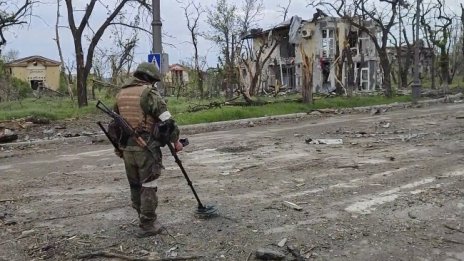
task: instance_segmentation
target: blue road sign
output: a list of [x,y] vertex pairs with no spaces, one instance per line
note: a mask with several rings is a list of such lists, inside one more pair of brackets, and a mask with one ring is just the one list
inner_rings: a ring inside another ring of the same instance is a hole
[[160,70],[161,66],[161,54],[159,53],[153,53],[155,54],[151,53],[153,54],[148,54],[148,62],[151,63],[155,60],[156,62],[156,64]]

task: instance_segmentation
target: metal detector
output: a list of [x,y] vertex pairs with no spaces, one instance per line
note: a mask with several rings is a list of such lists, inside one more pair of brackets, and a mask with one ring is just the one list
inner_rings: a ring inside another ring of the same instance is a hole
[[[211,205],[203,205],[194,188],[193,185],[184,168],[181,161],[178,156],[173,146],[169,141],[167,145],[169,148],[175,160],[175,161],[178,165],[194,195],[196,200],[198,204],[198,206],[195,212],[195,214],[198,218],[205,219],[217,216],[218,214],[218,210],[215,206]],[[183,145],[188,144],[188,140],[184,139]]]

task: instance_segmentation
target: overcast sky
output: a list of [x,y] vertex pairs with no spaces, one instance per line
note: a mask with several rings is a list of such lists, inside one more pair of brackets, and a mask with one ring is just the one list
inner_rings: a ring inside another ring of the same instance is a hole
[[[11,49],[19,51],[19,56],[41,55],[52,59],[59,60],[58,52],[56,46],[54,28],[56,17],[56,0],[42,0],[41,4],[34,6],[34,15],[27,26],[17,27],[6,33],[8,42],[3,53]],[[193,48],[189,42],[190,38],[181,6],[176,0],[161,0],[161,14],[163,22],[163,31],[174,38],[164,37],[163,42],[174,44],[175,47],[166,44],[162,47],[169,55],[171,64],[190,59],[193,55]],[[265,28],[276,24],[282,21],[282,12],[278,6],[287,4],[287,0],[264,0],[264,14],[259,22],[259,26]],[[310,19],[314,12],[312,8],[307,6],[308,0],[292,0],[288,16],[298,15],[304,19]],[[65,62],[74,60],[74,55],[72,38],[68,28],[61,28],[60,33]],[[206,55],[209,66],[215,66],[217,62],[218,52],[213,43],[201,38],[200,43],[200,55]],[[136,52],[136,62],[145,61],[151,48],[151,38],[144,34],[140,39]],[[101,5],[102,1],[110,6],[115,4],[116,0],[98,1],[90,23],[95,26],[103,22],[106,17],[106,9]],[[446,0],[446,5],[456,12],[460,12],[459,3],[464,3],[464,0]],[[67,20],[64,1],[62,1],[61,11],[62,16],[60,25],[67,26]],[[112,43],[107,32],[100,43],[100,47],[110,47]],[[202,7],[211,8],[217,0],[193,0],[201,3]],[[79,9],[83,10],[88,0],[73,0],[73,4]],[[206,23],[206,14],[203,14],[200,30],[205,32],[209,29]],[[77,22],[79,22],[82,11],[75,12]],[[23,0],[11,0],[20,2]],[[242,2],[236,0],[229,1]],[[149,29],[149,26],[143,26]]]
[[[4,53],[11,49],[19,51],[19,56],[22,57],[33,55],[41,55],[51,59],[60,60],[54,39],[55,35],[54,31],[54,27],[56,20],[56,0],[42,0],[42,4],[35,6],[33,10],[34,16],[28,25],[21,28],[17,27],[7,33],[6,35],[8,43],[4,49]],[[161,14],[163,22],[163,31],[174,38],[168,37],[164,37],[163,41],[175,45],[175,47],[165,44],[163,47],[165,52],[169,53],[169,60],[171,64],[190,59],[193,55],[193,50],[192,46],[189,42],[190,38],[186,25],[186,20],[183,14],[183,10],[178,2],[174,0],[161,0]],[[282,21],[282,14],[278,5],[283,5],[288,1],[282,0],[264,0],[264,14],[259,23],[261,27],[266,27]],[[74,55],[72,38],[68,28],[60,28],[60,37],[66,63],[67,59],[74,60]],[[215,66],[217,62],[218,52],[212,43],[206,40],[202,39],[200,43],[200,55],[207,55],[208,66]],[[298,15],[305,18],[311,17],[313,12],[310,7],[306,7],[306,0],[293,0],[290,9],[289,16],[294,15]],[[140,40],[136,52],[136,62],[145,61],[148,54],[151,48],[151,41],[149,37],[144,34]],[[101,5],[97,4],[94,13],[91,18],[91,23],[95,25],[100,24],[106,18],[105,10]],[[61,11],[62,15],[60,25],[67,26],[67,20],[64,1],[62,1]],[[197,0],[203,6],[210,9],[217,0]],[[78,9],[83,9],[88,0],[72,0]],[[206,23],[206,14],[203,14],[203,20],[200,26],[200,31],[206,31],[209,29]],[[104,47],[108,47],[112,44],[106,33],[104,38],[100,44]],[[110,5],[115,3],[115,0],[108,0],[104,2]],[[77,17],[84,12],[76,12]]]

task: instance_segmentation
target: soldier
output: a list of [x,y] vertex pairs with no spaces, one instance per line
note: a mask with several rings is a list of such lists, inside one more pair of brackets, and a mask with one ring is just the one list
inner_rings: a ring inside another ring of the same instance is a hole
[[135,140],[130,137],[124,142],[124,138],[120,139],[120,148],[122,152],[115,151],[117,155],[124,159],[125,168],[130,187],[132,206],[139,214],[139,224],[140,230],[137,234],[138,237],[146,237],[155,235],[160,233],[163,227],[157,220],[156,210],[158,201],[156,193],[157,189],[156,180],[160,177],[162,166],[162,156],[160,148],[163,144],[157,137],[157,127],[160,123],[167,122],[171,124],[172,130],[168,134],[169,142],[174,143],[174,147],[177,152],[183,149],[182,145],[179,141],[179,130],[172,119],[165,102],[154,85],[157,82],[161,80],[161,76],[155,64],[143,63],[139,65],[134,73],[134,77],[129,83],[124,85],[117,95],[116,99],[115,112],[119,114],[144,138],[153,153],[139,146]]

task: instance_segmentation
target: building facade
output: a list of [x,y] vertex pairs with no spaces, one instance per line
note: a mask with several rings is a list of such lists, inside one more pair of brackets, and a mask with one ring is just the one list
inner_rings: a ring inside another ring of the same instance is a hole
[[[303,20],[296,16],[267,30],[262,30],[257,33],[247,35],[246,37],[253,40],[253,49],[258,50],[263,43],[268,42],[271,36],[278,45],[271,55],[270,59],[262,66],[261,84],[264,88],[278,84],[287,89],[299,91],[303,88],[304,73],[310,78],[313,93],[329,93],[335,91],[337,85],[346,90],[348,83],[348,74],[351,69],[355,88],[353,92],[367,92],[376,90],[380,88],[382,80],[378,54],[374,44],[371,39],[366,33],[360,31],[342,18],[329,17],[325,15],[315,15],[312,20]],[[375,34],[377,29],[365,22],[367,27]],[[248,84],[247,79],[243,78],[244,84]],[[348,54],[351,59],[347,59]]]
[[33,90],[37,90],[44,87],[54,90],[58,90],[60,83],[60,75],[61,63],[41,56],[30,56],[20,59],[14,60],[5,64],[5,67],[8,73],[12,76],[22,80],[28,82]]

